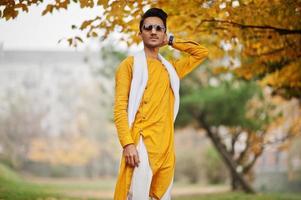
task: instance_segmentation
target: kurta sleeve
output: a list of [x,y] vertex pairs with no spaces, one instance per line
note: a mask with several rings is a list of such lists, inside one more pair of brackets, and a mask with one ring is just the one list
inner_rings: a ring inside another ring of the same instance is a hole
[[185,40],[177,38],[175,38],[173,44],[173,48],[174,48],[180,51],[188,53],[188,56],[186,56],[182,58],[174,60],[171,60],[171,62],[175,68],[180,79],[181,79],[189,73],[196,67],[206,59],[208,55],[208,51],[206,47],[203,46],[198,43],[191,40]]
[[128,101],[130,88],[132,77],[132,61],[131,57],[127,57],[129,58],[124,59],[117,68],[116,72],[115,73],[115,91],[114,114],[114,122],[117,129],[118,136],[121,146],[124,147],[128,144],[134,143],[128,123],[128,114],[127,110],[128,106]]

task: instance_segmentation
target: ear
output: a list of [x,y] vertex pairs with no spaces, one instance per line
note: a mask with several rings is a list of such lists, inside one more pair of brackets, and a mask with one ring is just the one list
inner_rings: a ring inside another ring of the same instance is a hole
[[138,36],[141,40],[142,38],[142,34],[139,30]]

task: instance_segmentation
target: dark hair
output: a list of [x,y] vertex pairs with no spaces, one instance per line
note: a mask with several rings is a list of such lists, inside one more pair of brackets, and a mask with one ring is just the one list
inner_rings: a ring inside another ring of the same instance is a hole
[[[139,29],[141,33],[142,31],[142,27],[145,19],[149,17],[159,17],[163,22],[164,26],[166,27],[166,20],[168,16],[162,9],[156,8],[151,8],[149,9],[143,14],[141,19],[140,22]],[[166,28],[165,28],[165,32],[166,32]]]

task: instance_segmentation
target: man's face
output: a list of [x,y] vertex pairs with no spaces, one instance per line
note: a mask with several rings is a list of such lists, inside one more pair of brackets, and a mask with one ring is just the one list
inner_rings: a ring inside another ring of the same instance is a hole
[[167,36],[164,29],[159,30],[157,30],[161,28],[155,28],[156,26],[154,27],[150,30],[145,30],[144,26],[146,27],[150,25],[160,25],[160,26],[165,28],[162,20],[158,17],[147,17],[144,21],[141,32],[139,35],[142,39],[145,46],[151,48],[160,47],[164,40]]

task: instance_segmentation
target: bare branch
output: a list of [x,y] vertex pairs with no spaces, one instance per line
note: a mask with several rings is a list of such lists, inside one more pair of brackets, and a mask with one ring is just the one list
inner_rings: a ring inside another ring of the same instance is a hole
[[243,166],[243,172],[241,173],[246,174],[248,173],[251,168],[252,170],[253,165],[255,164],[257,159],[259,158],[263,151],[263,147],[261,150],[261,153],[255,155],[252,161],[250,161],[247,165]]
[[234,26],[238,27],[242,29],[261,29],[272,30],[279,33],[281,35],[297,34],[301,34],[301,29],[297,29],[293,30],[289,29],[275,27],[267,25],[262,26],[260,25],[248,25],[235,22],[227,20],[208,19],[207,19],[202,20],[199,25],[200,25],[204,22],[213,22],[217,23],[230,24]]

